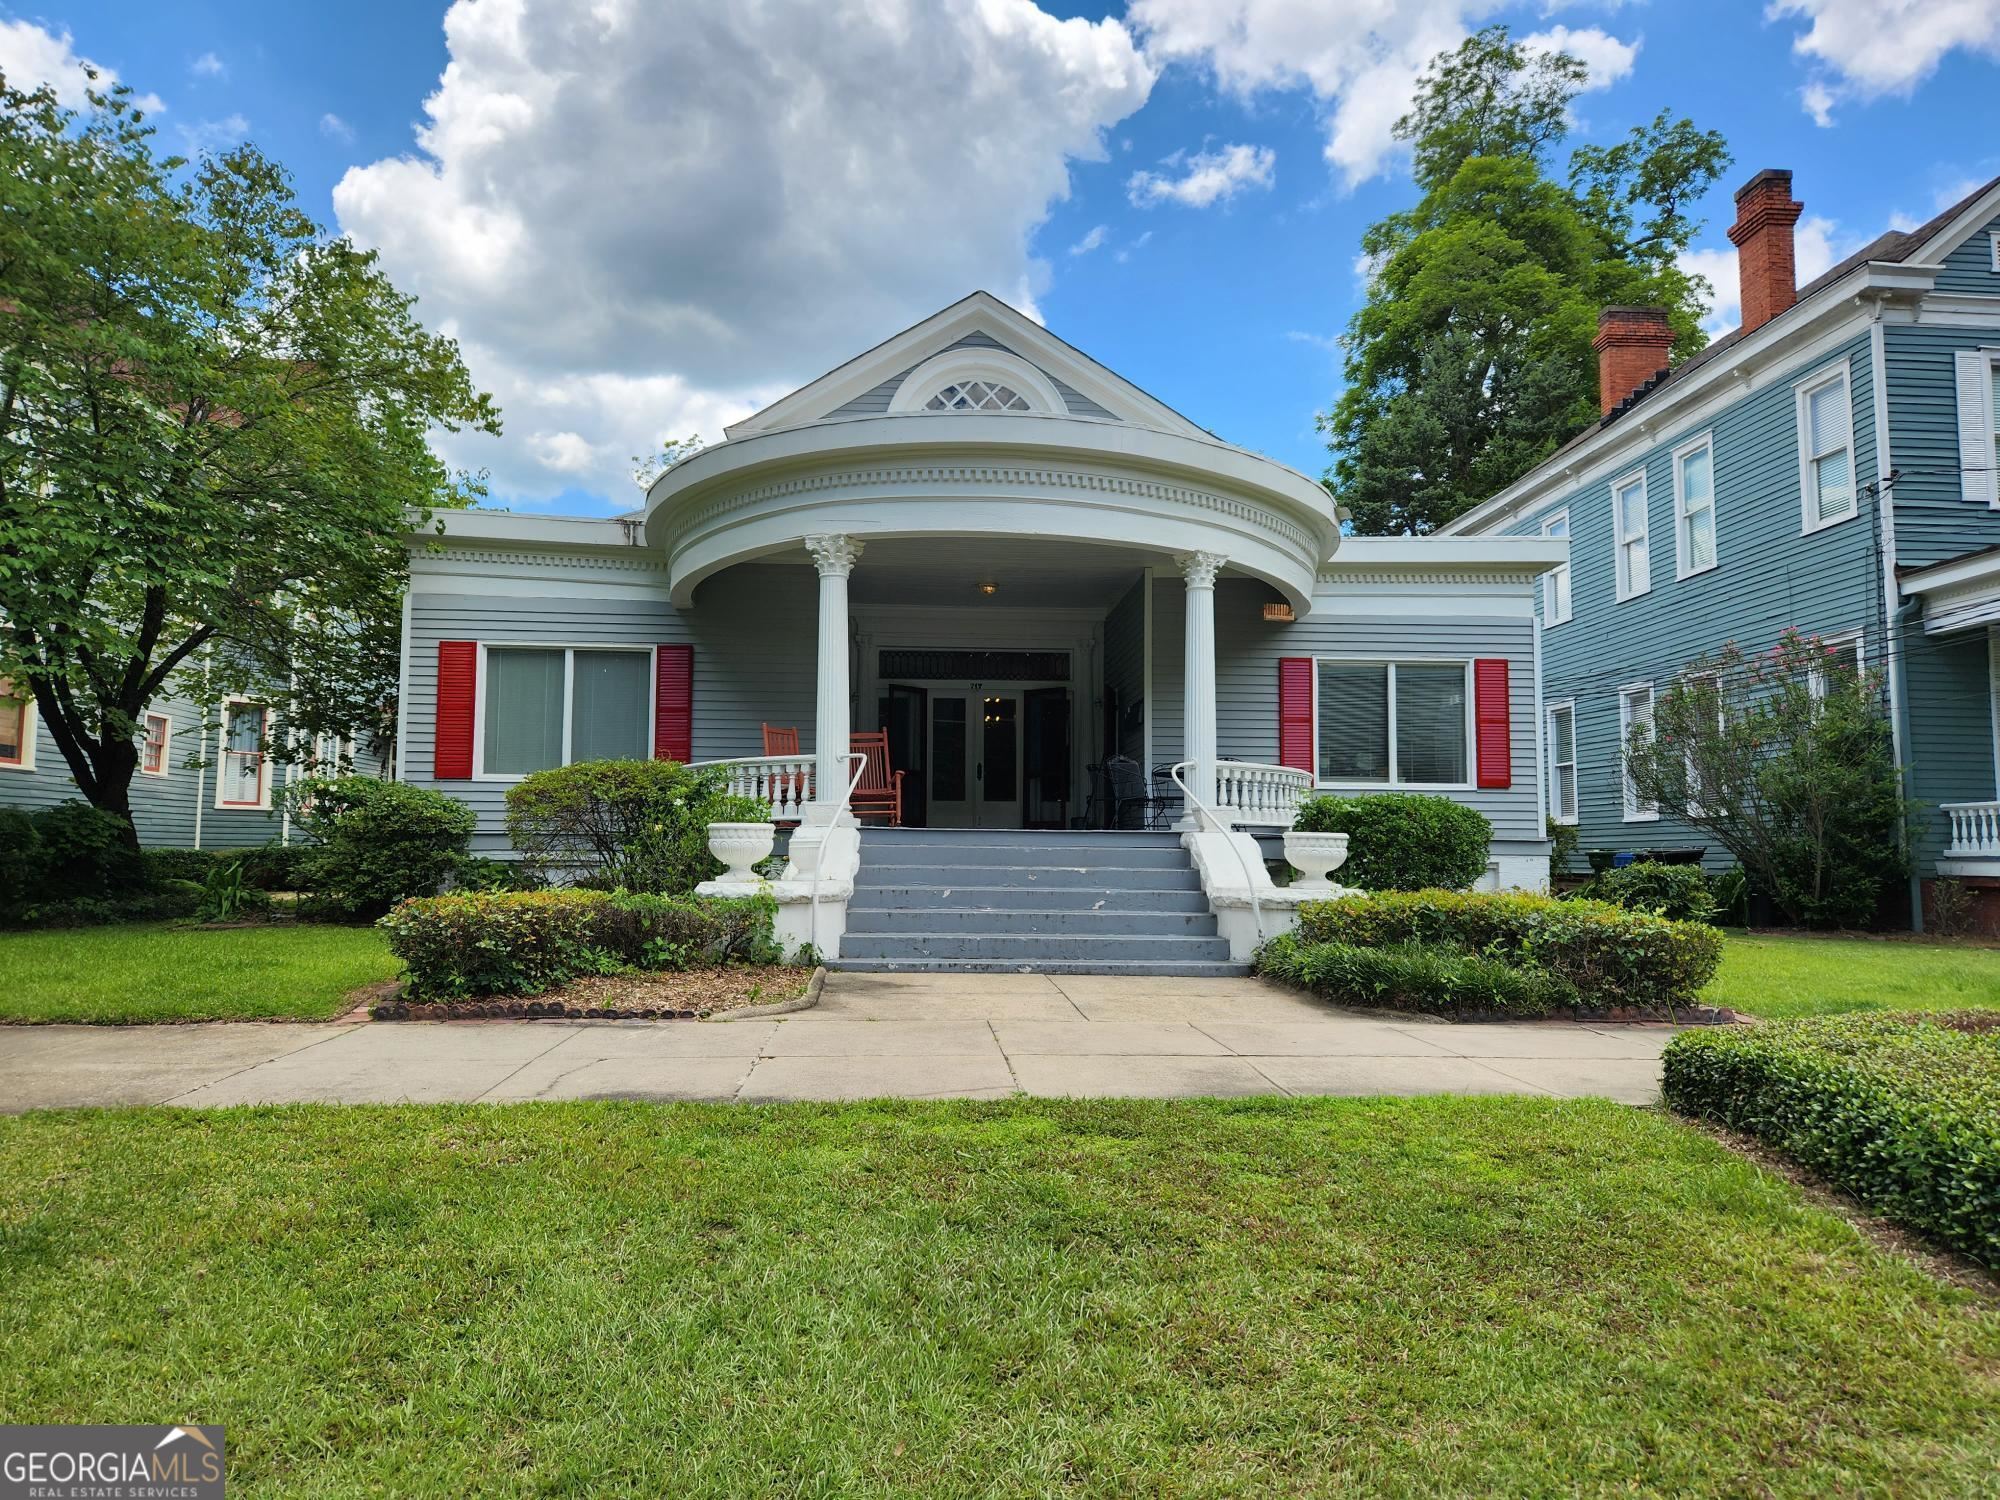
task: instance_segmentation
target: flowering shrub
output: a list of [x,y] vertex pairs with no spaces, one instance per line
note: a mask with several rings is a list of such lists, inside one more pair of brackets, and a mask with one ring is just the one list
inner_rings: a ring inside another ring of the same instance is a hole
[[1988,1011],[1952,1015],[1855,1015],[1686,1033],[1673,1039],[1664,1053],[1664,1096],[1674,1109],[1755,1135],[1889,1216],[1993,1267],[2000,1267],[2000,1017]]
[[404,902],[380,921],[392,951],[407,967],[412,998],[430,1000],[470,995],[532,995],[585,975],[611,973],[627,968],[684,969],[701,963],[776,962],[779,956],[773,933],[776,905],[767,897],[728,900],[558,889],[527,892],[468,892]]
[[1723,938],[1714,928],[1648,915],[1592,900],[1558,900],[1524,893],[1394,892],[1308,904],[1301,909],[1299,941],[1377,948],[1415,944],[1476,953],[1518,968],[1542,969],[1566,981],[1586,1008],[1634,1007],[1663,1012],[1690,1005],[1720,965]]
[[721,771],[693,769],[672,761],[599,760],[536,772],[510,787],[506,797],[508,836],[531,870],[543,876],[556,875],[591,887],[684,895],[724,869],[707,848],[706,827],[714,821],[763,821],[769,809],[754,800],[728,795]]

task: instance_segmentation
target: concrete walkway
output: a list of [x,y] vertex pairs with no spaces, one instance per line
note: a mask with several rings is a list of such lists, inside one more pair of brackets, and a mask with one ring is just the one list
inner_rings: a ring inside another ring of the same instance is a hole
[[1339,1095],[1509,1093],[1651,1102],[1658,1097],[1661,1050],[1672,1031],[1665,1026],[1471,1025],[1353,1015],[1256,979],[834,974],[819,1008],[777,1020],[695,1023],[216,1024],[127,1028],[63,1026],[0,1027],[0,1112],[42,1107],[171,1103],[192,1106],[287,1102],[500,1101],[589,1098],[743,1101],[896,1097]]

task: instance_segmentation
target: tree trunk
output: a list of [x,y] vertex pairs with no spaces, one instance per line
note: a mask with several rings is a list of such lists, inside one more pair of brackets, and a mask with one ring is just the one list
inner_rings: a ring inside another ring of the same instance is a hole
[[[126,842],[134,851],[141,847],[131,811],[131,786],[139,764],[139,748],[135,740],[90,733],[72,704],[66,704],[49,680],[30,676],[39,715],[61,753],[80,792],[91,805],[124,821]],[[144,704],[130,711],[129,718],[137,723]]]

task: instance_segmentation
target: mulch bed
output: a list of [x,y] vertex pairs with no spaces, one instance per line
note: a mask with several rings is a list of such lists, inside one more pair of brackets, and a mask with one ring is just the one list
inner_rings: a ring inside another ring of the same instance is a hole
[[734,965],[661,972],[639,972],[584,978],[534,997],[471,999],[435,1002],[384,1001],[369,1008],[375,1020],[530,1019],[699,1019],[721,1012],[795,998],[805,990],[813,971],[803,967]]

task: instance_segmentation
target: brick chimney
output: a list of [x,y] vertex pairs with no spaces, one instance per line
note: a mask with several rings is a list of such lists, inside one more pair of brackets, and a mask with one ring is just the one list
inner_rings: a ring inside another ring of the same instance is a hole
[[1664,307],[1614,306],[1601,310],[1598,331],[1592,342],[1599,355],[1600,408],[1606,416],[1655,375],[1667,369],[1673,336]]
[[1791,171],[1765,168],[1736,192],[1737,218],[1727,234],[1738,250],[1742,331],[1747,334],[1792,306],[1797,299],[1793,228],[1804,206],[1791,197]]

